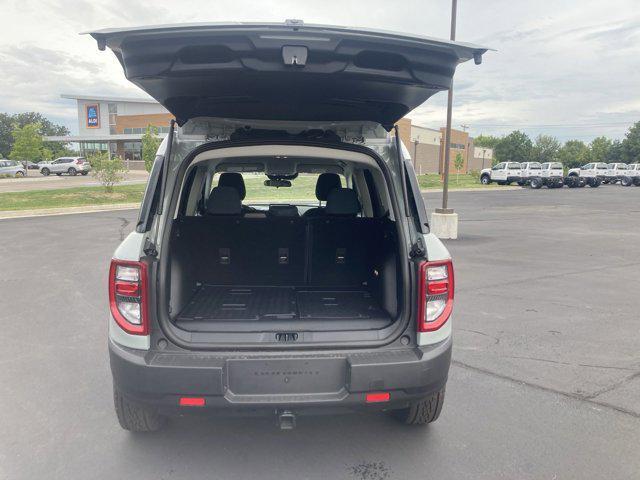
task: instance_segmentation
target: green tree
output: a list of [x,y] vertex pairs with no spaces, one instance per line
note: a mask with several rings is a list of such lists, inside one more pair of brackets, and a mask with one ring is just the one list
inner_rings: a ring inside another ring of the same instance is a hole
[[455,157],[454,162],[454,166],[456,169],[457,176],[456,177],[456,183],[459,184],[459,174],[464,165],[464,159],[461,153],[459,152],[458,152]]
[[599,136],[592,140],[589,146],[590,153],[589,154],[589,160],[593,162],[602,162],[606,163],[609,155],[609,151],[612,147],[613,143],[611,140],[604,136]]
[[499,137],[490,135],[480,135],[474,138],[474,146],[490,148],[494,149],[501,140],[503,137]]
[[635,163],[640,162],[640,121],[634,124],[628,131],[625,136],[625,138],[622,142],[623,149],[625,161],[628,163]]
[[109,193],[113,191],[113,187],[124,179],[128,170],[126,168],[122,159],[116,155],[110,158],[108,152],[101,152],[91,155],[88,159],[92,169],[92,173],[105,188],[105,192]]
[[23,126],[15,126],[12,133],[13,141],[13,145],[9,155],[11,159],[23,161],[38,161],[41,157],[43,146],[42,137],[39,131],[40,127],[39,124],[28,124]]
[[558,160],[562,162],[566,167],[571,168],[577,167],[589,162],[590,154],[588,147],[585,143],[579,140],[568,140],[560,150],[558,156]]
[[[39,124],[39,133],[43,136],[62,136],[69,135],[69,130],[64,126],[56,124],[52,122],[42,115],[36,112],[25,112],[11,115],[4,113],[0,113],[0,156],[9,154],[13,146],[13,138],[12,133],[15,126],[22,127],[26,125],[35,123]],[[44,142],[44,146],[53,153],[53,157],[64,156],[67,151],[67,144],[56,142]]]
[[495,161],[498,162],[510,161],[519,162],[526,161],[531,157],[532,143],[530,139],[525,133],[518,131],[513,131],[508,135],[501,139],[499,143],[495,147],[494,152]]
[[158,136],[158,128],[148,124],[146,131],[143,135],[141,140],[142,144],[142,157],[145,164],[145,168],[148,172],[151,170],[156,154],[158,148],[162,140]]
[[531,161],[536,161],[541,163],[554,161],[557,159],[558,153],[561,147],[560,142],[555,137],[548,135],[541,135],[543,134],[537,136],[531,150]]
[[621,163],[625,161],[625,155],[623,143],[619,140],[614,140],[608,150],[606,158],[604,161],[607,163]]

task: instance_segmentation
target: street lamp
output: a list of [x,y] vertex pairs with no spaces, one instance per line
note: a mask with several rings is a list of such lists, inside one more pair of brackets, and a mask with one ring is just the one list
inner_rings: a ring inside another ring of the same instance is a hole
[[[451,138],[452,114],[453,90],[453,77],[452,79],[452,83],[448,91],[447,114],[447,119],[444,143],[445,148],[443,188],[442,207],[441,209],[436,209],[436,213],[449,214],[453,213],[453,209],[448,209],[448,185],[449,177]],[[452,0],[451,27],[450,36],[450,40],[454,41],[456,32],[457,0]]]

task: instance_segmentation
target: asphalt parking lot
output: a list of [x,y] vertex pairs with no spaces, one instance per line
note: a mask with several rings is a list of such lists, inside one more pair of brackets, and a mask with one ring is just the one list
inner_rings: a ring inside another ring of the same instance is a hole
[[[455,348],[444,410],[438,422],[426,428],[407,428],[384,416],[301,418],[295,431],[279,432],[273,418],[177,419],[159,434],[132,435],[120,429],[113,413],[107,353],[107,305],[106,278],[110,256],[121,239],[134,227],[135,211],[128,211],[0,220],[0,271],[0,317],[3,328],[3,347],[0,351],[0,426],[0,478],[110,478],[163,479],[177,478],[264,479],[397,479],[594,478],[637,479],[640,471],[640,256],[640,188],[605,186],[597,189],[529,190],[451,193],[451,203],[460,215],[460,239],[448,242],[456,265]],[[439,194],[426,194],[428,206],[435,209]]]

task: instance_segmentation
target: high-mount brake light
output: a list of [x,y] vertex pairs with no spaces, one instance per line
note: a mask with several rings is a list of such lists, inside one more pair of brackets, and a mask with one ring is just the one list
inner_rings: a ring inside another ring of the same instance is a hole
[[147,278],[147,266],[144,262],[125,261],[113,259],[111,263],[109,275],[109,301],[111,313],[117,324],[127,333],[137,335],[148,335]]
[[446,261],[424,262],[419,265],[419,290],[418,321],[417,328],[419,332],[426,332],[438,330],[446,323],[452,313],[454,296],[454,274],[452,260],[444,260]]

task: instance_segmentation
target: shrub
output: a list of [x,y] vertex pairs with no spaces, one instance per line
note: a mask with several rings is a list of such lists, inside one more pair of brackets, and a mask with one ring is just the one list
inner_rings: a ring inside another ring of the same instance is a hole
[[91,165],[93,174],[104,187],[106,192],[113,192],[113,186],[122,181],[128,171],[125,166],[123,160],[117,156],[110,158],[107,152],[102,152],[93,155],[88,158],[88,160]]

